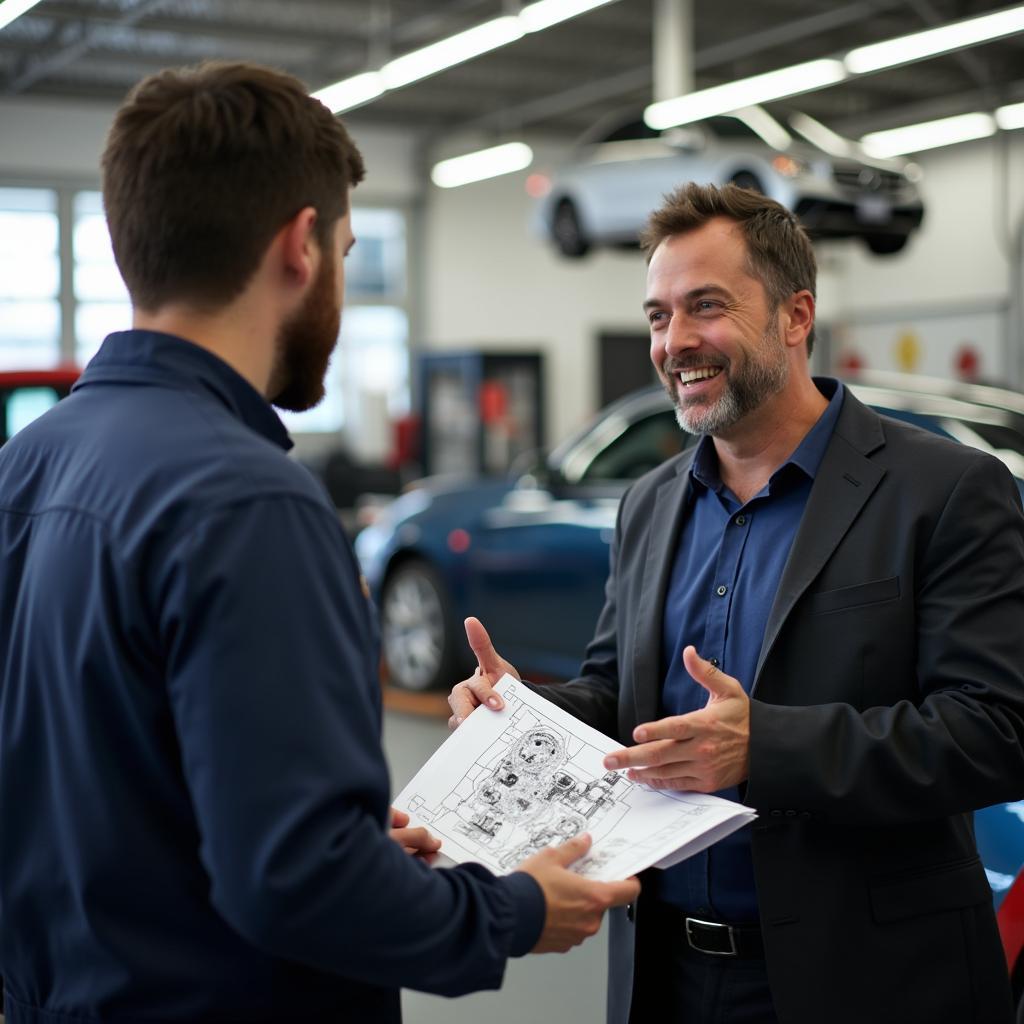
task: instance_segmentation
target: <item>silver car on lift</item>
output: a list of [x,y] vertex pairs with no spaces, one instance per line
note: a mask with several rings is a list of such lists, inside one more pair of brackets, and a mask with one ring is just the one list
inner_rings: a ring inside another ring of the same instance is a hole
[[537,208],[536,226],[566,257],[581,257],[596,246],[635,246],[642,226],[665,195],[687,181],[718,184],[733,183],[765,194],[795,212],[813,238],[859,237],[874,254],[898,253],[922,221],[924,209],[917,185],[921,173],[915,165],[899,160],[873,160],[855,144],[834,135],[804,115],[795,115],[792,124],[817,126],[817,136],[834,140],[833,153],[799,140],[762,108],[752,107],[728,116],[713,117],[689,126],[658,133],[636,119],[596,128],[581,145],[579,159],[553,175],[549,191]]

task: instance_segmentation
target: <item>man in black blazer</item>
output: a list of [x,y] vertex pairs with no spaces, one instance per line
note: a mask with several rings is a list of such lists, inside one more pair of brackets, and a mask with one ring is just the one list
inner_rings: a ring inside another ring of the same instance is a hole
[[[721,793],[757,809],[757,823],[699,857],[650,876],[638,904],[612,918],[608,1021],[779,1022],[786,1024],[1008,1024],[1013,1014],[989,888],[974,845],[971,811],[1024,794],[1024,519],[1014,481],[1000,462],[977,451],[873,413],[835,381],[810,377],[816,267],[810,243],[793,216],[772,200],[735,188],[687,185],[651,217],[646,236],[651,357],[676,406],[680,426],[704,439],[639,480],[621,501],[603,610],[578,679],[538,690],[548,699],[627,745],[605,763],[659,788]],[[495,698],[490,686],[510,666],[493,649],[481,624],[471,618],[466,629],[481,667],[451,692],[452,727],[479,703]]]

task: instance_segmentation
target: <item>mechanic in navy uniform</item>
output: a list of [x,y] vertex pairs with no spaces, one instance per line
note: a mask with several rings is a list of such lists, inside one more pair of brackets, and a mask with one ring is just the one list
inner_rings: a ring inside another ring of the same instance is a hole
[[[974,845],[971,811],[1024,794],[1024,519],[1015,482],[998,459],[866,409],[839,381],[810,376],[816,268],[811,243],[793,215],[770,199],[739,188],[687,185],[651,216],[644,241],[649,260],[646,300],[652,360],[676,407],[680,426],[703,439],[639,480],[621,501],[603,610],[577,680],[537,691],[625,745],[605,765],[661,789],[719,793],[757,809],[757,822],[670,870],[650,872],[638,905],[611,920],[609,1021],[788,1024],[1008,1024],[1013,1014],[989,887]],[[451,692],[452,726],[491,694],[491,683],[511,666],[494,651],[480,622],[466,623],[480,668]]]
[[638,884],[588,882],[566,867],[589,847],[585,836],[540,853],[501,879],[477,865],[434,871],[423,861],[439,844],[388,808],[389,779],[380,744],[381,713],[374,617],[334,510],[309,473],[285,455],[291,441],[270,404],[299,411],[318,402],[339,326],[345,255],[353,245],[348,192],[363,176],[363,160],[342,125],[292,77],[248,64],[159,73],[138,85],[116,116],[103,158],[104,200],[114,251],[132,299],[134,327],[108,337],[69,397],[18,435],[0,451],[0,967],[7,984],[7,1024],[130,1022],[397,1021],[400,985],[448,995],[500,986],[508,956],[568,949],[596,931],[606,907],[636,898]]

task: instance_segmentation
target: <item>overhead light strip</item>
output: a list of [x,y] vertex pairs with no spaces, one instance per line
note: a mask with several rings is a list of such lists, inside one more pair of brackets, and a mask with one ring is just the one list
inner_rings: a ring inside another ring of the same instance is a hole
[[0,3],[0,31],[6,26],[38,4],[41,0],[3,0]]
[[400,88],[518,40],[528,33],[539,31],[617,0],[539,0],[522,8],[518,14],[498,18],[391,60],[378,70],[366,72],[324,87],[311,94],[336,113],[355,108],[376,99],[386,91]]
[[822,59],[788,67],[698,91],[649,105],[644,112],[644,120],[651,129],[661,130],[781,98],[805,93],[832,85],[846,78],[848,74],[841,60]]
[[432,182],[442,188],[452,188],[524,169],[532,163],[533,153],[529,146],[521,142],[512,142],[441,161],[434,166],[431,173]]
[[1024,32],[1024,4],[1004,10],[851,50],[842,60],[817,60],[694,92],[647,106],[643,118],[650,128],[661,130],[720,114],[728,114],[741,107],[752,106],[828,87],[855,75],[866,74]]
[[997,129],[996,118],[989,113],[974,112],[903,127],[869,133],[861,138],[861,146],[871,156],[879,158],[893,157],[991,136]]
[[845,56],[844,63],[852,74],[865,74],[951,52],[1015,34],[1024,31],[1024,4],[1015,7],[854,49]]

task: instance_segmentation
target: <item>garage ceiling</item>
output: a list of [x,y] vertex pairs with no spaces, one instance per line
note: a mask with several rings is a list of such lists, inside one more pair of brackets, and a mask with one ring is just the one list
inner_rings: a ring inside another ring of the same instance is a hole
[[[248,59],[283,67],[317,88],[515,9],[518,4],[492,0],[46,0],[0,31],[0,95],[120,100],[133,82],[158,68],[211,58]],[[400,127],[433,139],[466,128],[506,133],[521,131],[573,139],[610,111],[640,109],[651,100],[652,0],[620,0],[386,95],[345,117],[353,124]],[[1006,7],[981,0],[693,0],[697,87],[709,86]],[[798,108],[848,135],[1024,100],[1024,34],[957,53],[854,80],[771,106],[777,114]]]

